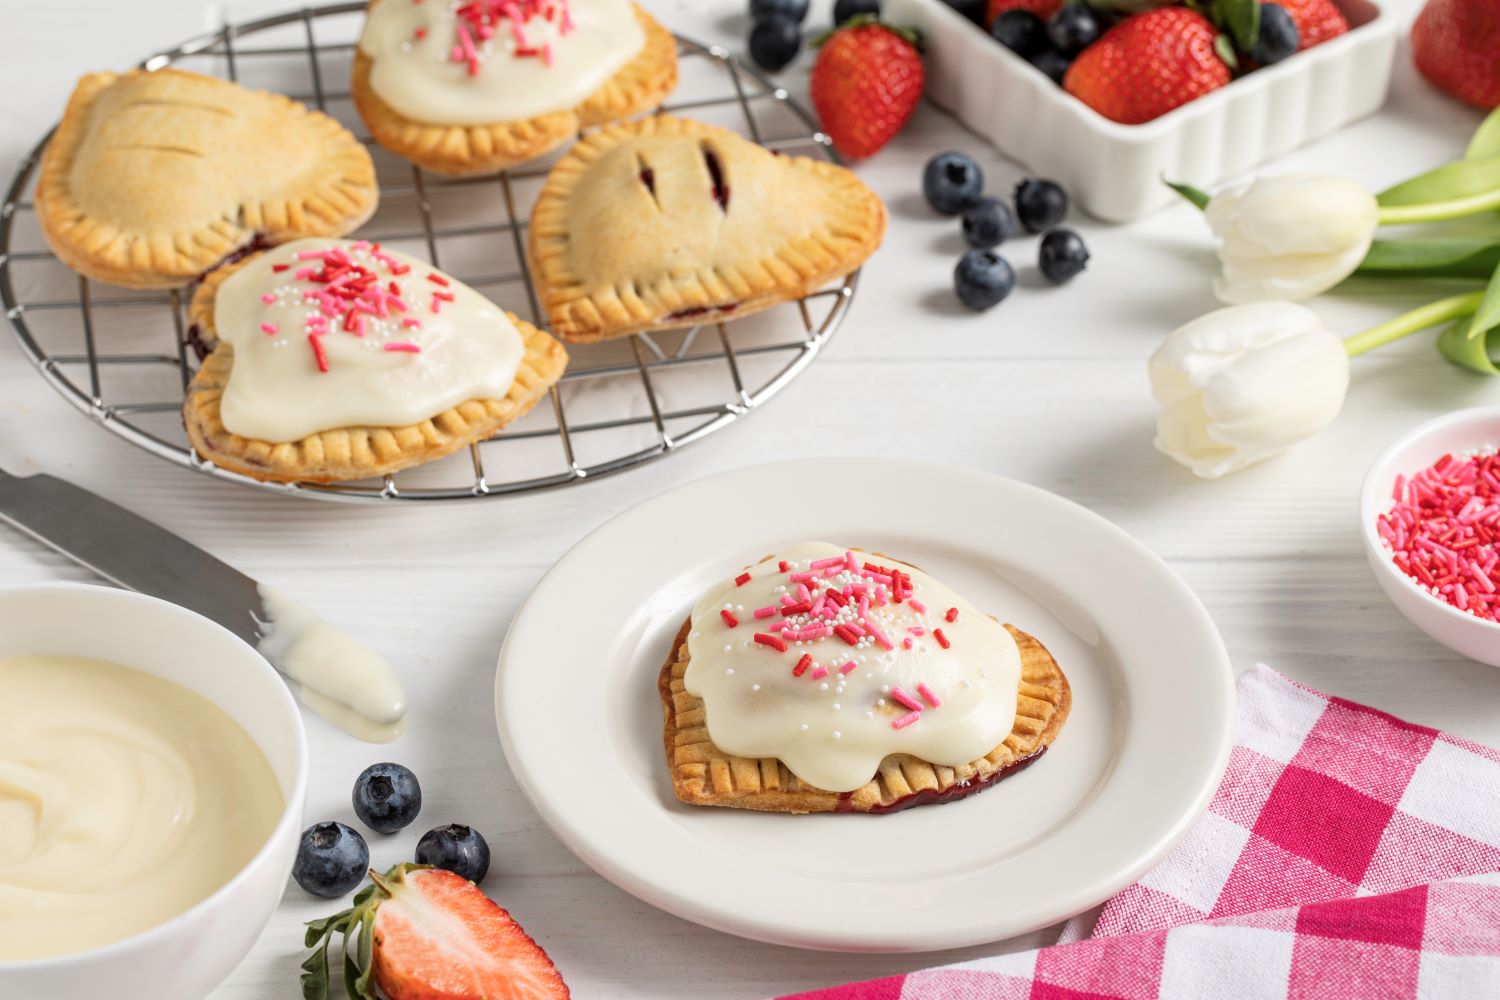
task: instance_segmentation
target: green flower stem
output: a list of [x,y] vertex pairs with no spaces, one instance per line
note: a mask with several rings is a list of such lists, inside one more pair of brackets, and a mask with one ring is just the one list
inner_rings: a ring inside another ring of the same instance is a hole
[[1448,220],[1473,215],[1500,208],[1500,188],[1454,199],[1413,205],[1382,206],[1379,210],[1379,223],[1383,225],[1407,224]]
[[1485,293],[1477,292],[1443,298],[1344,339],[1344,346],[1349,356],[1356,356],[1409,335],[1476,312],[1479,308]]

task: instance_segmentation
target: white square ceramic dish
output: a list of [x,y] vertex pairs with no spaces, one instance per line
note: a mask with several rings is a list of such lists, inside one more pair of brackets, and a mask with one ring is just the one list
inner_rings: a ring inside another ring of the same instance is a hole
[[1390,81],[1397,30],[1394,16],[1367,0],[1336,0],[1352,24],[1349,33],[1261,70],[1143,125],[1122,125],[1101,117],[940,0],[890,0],[886,15],[893,23],[918,27],[926,42],[929,98],[996,145],[1001,152],[1065,186],[1083,209],[1107,221],[1128,222],[1166,205],[1176,197],[1160,182],[1163,175],[1207,187],[1327,134],[1381,107]]

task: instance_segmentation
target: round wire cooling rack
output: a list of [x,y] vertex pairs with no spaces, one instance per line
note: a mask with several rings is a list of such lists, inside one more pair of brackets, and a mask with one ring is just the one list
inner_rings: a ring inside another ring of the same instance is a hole
[[[451,457],[378,479],[348,483],[267,483],[219,468],[193,452],[181,422],[182,397],[200,359],[185,313],[186,291],[144,292],[98,285],[69,270],[48,251],[36,225],[31,194],[45,137],[21,163],[0,207],[0,300],[22,349],[52,387],[95,422],[159,458],[215,477],[274,492],[344,501],[457,500],[504,496],[571,485],[641,465],[710,435],[747,415],[788,384],[834,335],[852,301],[859,272],[830,288],[743,319],[589,345],[569,345],[571,364],[544,404],[495,436]],[[557,155],[491,176],[454,179],[428,174],[374,145],[354,111],[345,82],[366,4],[355,2],[299,10],[227,27],[160,52],[140,64],[147,70],[176,65],[305,100],[343,122],[371,148],[381,186],[381,207],[358,235],[426,258],[507,308],[543,327],[524,248],[529,206]],[[837,159],[811,117],[780,88],[721,49],[679,37],[680,97],[660,108],[730,127],[772,150]]]

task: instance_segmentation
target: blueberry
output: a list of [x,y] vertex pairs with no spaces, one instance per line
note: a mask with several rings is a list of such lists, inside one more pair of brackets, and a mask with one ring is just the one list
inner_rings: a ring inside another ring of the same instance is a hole
[[1050,46],[1045,23],[1034,13],[1026,10],[1013,9],[1002,12],[991,25],[991,34],[1000,43],[1023,57],[1032,57]]
[[1028,232],[1035,233],[1049,229],[1061,222],[1067,214],[1068,198],[1062,188],[1054,182],[1043,179],[1027,178],[1017,185],[1014,195],[1016,213],[1022,225]]
[[1297,25],[1285,8],[1278,4],[1263,2],[1260,6],[1260,25],[1257,39],[1250,53],[1251,59],[1263,65],[1269,65],[1280,61],[1297,52],[1301,41]]
[[1071,58],[1054,49],[1048,48],[1031,57],[1030,62],[1037,68],[1059,85],[1062,85],[1064,77],[1071,63]]
[[865,14],[879,16],[880,12],[880,0],[836,0],[833,10],[833,21],[835,26],[841,25],[853,17]]
[[756,64],[770,72],[775,72],[784,68],[796,58],[801,46],[801,33],[797,22],[787,17],[773,16],[756,23],[749,37],[749,53]]
[[1100,21],[1091,8],[1082,3],[1069,3],[1058,10],[1048,24],[1048,34],[1055,48],[1066,55],[1076,55],[1098,38],[1101,33]]
[[952,151],[937,155],[928,161],[924,171],[923,188],[926,199],[935,210],[945,215],[956,215],[979,200],[983,189],[983,174],[977,163],[965,153]]
[[339,822],[323,822],[308,828],[302,834],[292,873],[297,884],[310,894],[326,898],[335,898],[351,891],[362,882],[369,868],[369,852],[365,840],[357,831]]
[[977,24],[983,24],[987,7],[987,0],[942,0],[946,5],[952,8],[965,17]]
[[1001,256],[989,250],[976,249],[967,252],[960,260],[954,272],[955,289],[959,298],[972,309],[979,311],[987,310],[1006,298],[1015,285],[1015,274],[1008,262]]
[[1054,283],[1065,283],[1084,270],[1090,255],[1081,237],[1072,230],[1060,228],[1048,232],[1041,241],[1039,252],[1039,267],[1043,274]]
[[365,825],[376,832],[387,834],[396,832],[410,824],[421,810],[422,793],[416,776],[404,766],[392,763],[377,763],[364,770],[356,780],[353,788],[352,801],[354,812]]
[[970,247],[987,248],[998,245],[1015,234],[1017,227],[1013,214],[1007,205],[995,198],[983,198],[965,211],[962,217],[962,231]]
[[809,0],[750,0],[749,11],[752,22],[759,22],[771,17],[785,17],[799,24],[805,19],[809,8]]
[[451,871],[475,883],[483,879],[490,866],[490,851],[484,839],[476,830],[464,825],[452,824],[433,829],[422,836],[416,848],[415,860],[420,863]]

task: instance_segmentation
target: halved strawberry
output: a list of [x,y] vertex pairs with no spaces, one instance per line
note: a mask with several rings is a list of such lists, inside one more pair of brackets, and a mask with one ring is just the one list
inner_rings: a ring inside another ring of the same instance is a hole
[[1349,24],[1344,14],[1332,0],[1273,0],[1285,8],[1297,26],[1299,35],[1299,50],[1305,50],[1348,32]]
[[569,990],[548,956],[508,914],[468,880],[448,871],[407,864],[395,866],[383,877],[371,871],[372,884],[354,897],[354,907],[330,918],[310,923],[305,942],[316,949],[303,965],[302,985],[305,1000],[323,1000],[328,994],[328,947],[333,933],[343,933],[344,989],[350,1000],[568,1000]]

